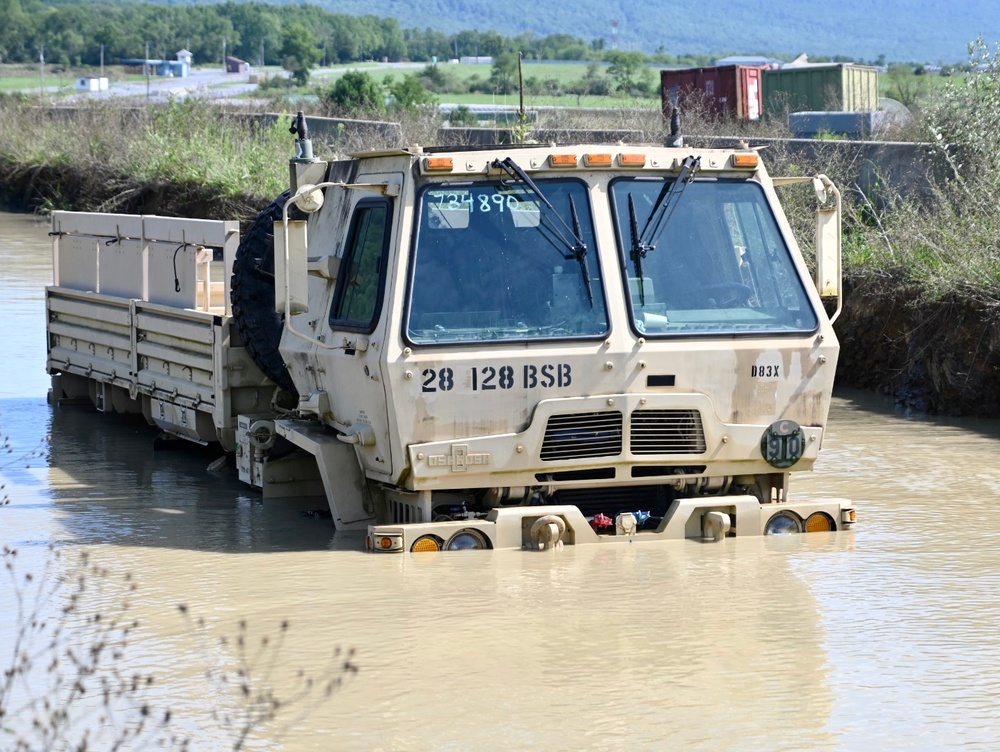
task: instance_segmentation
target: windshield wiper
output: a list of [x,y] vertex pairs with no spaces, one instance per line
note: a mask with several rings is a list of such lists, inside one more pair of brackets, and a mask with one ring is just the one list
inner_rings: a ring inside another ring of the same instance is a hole
[[681,170],[677,178],[671,182],[666,182],[657,197],[652,210],[641,232],[639,232],[633,196],[630,191],[628,198],[629,221],[631,242],[630,257],[638,275],[640,305],[645,306],[643,262],[648,252],[655,249],[681,197],[700,166],[700,157],[689,156],[683,161]]
[[[495,159],[491,166],[506,173],[512,178],[523,183],[550,211],[559,221],[564,229],[572,236],[572,240],[556,225],[548,220],[546,229],[556,237],[569,254],[562,256],[567,260],[575,259],[579,266],[587,294],[589,305],[593,308],[594,298],[587,255],[588,249],[582,237],[582,230],[573,197],[568,196],[573,227],[569,226],[552,204],[520,166],[512,158],[508,157],[502,160]],[[543,213],[539,225],[540,229],[547,218]]]
[[650,247],[642,245],[639,238],[638,226],[633,195],[629,192],[628,197],[629,225],[630,227],[631,247],[630,256],[632,262],[638,276],[638,281],[640,302],[640,306],[644,307],[645,305],[643,260],[650,249]]

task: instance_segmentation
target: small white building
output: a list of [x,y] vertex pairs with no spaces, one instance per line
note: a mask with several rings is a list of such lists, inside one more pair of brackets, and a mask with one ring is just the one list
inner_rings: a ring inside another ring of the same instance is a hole
[[188,66],[192,64],[193,53],[186,49],[182,49],[176,53],[176,60]]
[[76,90],[96,92],[101,91],[107,91],[109,88],[109,81],[107,77],[97,77],[90,76],[78,78],[75,85]]

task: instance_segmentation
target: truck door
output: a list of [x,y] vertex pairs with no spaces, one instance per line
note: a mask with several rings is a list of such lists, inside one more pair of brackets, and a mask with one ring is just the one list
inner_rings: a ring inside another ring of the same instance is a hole
[[[355,444],[361,464],[368,471],[389,474],[392,470],[385,389],[381,370],[382,336],[378,333],[385,328],[384,302],[386,294],[389,257],[399,220],[393,197],[360,190],[352,196],[349,225],[341,255],[341,260],[329,318],[333,348],[320,353],[325,379],[332,383],[330,390],[331,406],[338,423],[345,427],[345,439]],[[361,176],[363,182],[400,184],[402,175]]]

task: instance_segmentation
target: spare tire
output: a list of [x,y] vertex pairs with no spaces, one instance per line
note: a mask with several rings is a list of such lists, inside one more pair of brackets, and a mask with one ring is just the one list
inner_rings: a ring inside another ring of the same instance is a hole
[[[274,222],[282,220],[282,213],[289,196],[287,192],[277,198],[255,218],[242,238],[236,254],[231,281],[231,300],[234,323],[248,353],[263,373],[282,389],[297,397],[297,391],[279,350],[285,315],[275,312],[274,242]],[[288,219],[305,219],[306,215],[293,205],[288,214]]]

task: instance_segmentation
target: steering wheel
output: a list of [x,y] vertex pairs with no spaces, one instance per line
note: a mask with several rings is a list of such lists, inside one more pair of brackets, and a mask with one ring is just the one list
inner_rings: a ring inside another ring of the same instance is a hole
[[692,291],[695,296],[702,296],[713,299],[717,308],[733,307],[737,305],[746,304],[749,300],[753,293],[752,288],[745,284],[733,282],[724,282],[699,286]]

